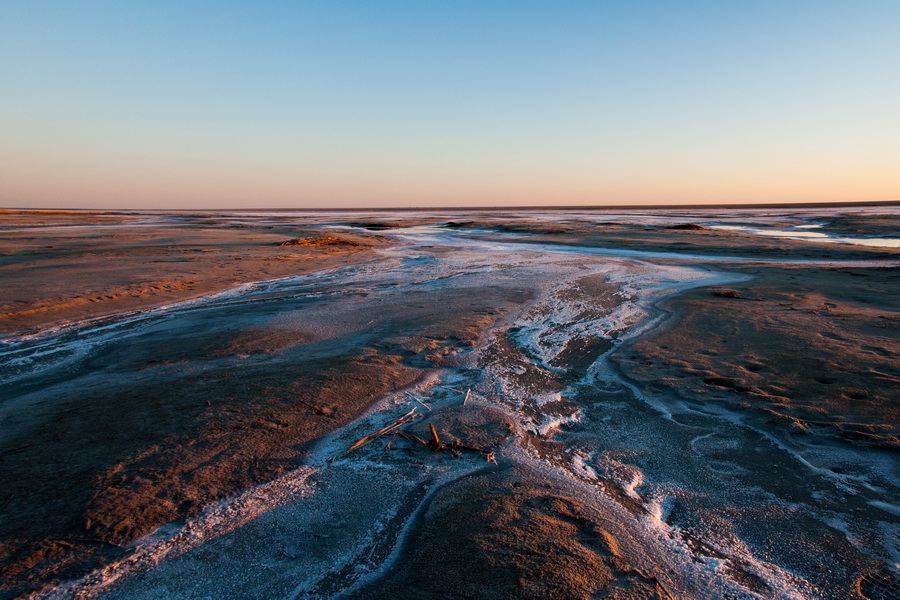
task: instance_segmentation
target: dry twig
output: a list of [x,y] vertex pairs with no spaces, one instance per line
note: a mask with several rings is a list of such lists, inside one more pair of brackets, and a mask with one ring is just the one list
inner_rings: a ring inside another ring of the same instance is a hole
[[412,394],[408,392],[405,392],[407,396],[408,396],[414,401],[425,408],[429,411],[431,411],[431,407],[419,400]]
[[429,425],[431,436],[431,443],[436,451],[442,447],[442,446],[437,432],[433,424],[429,423]]
[[328,415],[328,413],[319,407],[312,404],[303,400],[298,399],[298,402],[306,406],[312,410],[316,413],[322,415]]
[[416,408],[414,408],[399,418],[393,423],[358,440],[346,450],[343,453],[347,453],[367,443],[372,440],[384,435],[395,431],[403,425],[414,421]]

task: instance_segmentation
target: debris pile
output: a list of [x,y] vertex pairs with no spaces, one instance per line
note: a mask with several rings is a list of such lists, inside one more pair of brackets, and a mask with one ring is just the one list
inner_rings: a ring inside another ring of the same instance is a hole
[[415,422],[419,416],[415,407],[389,425],[379,430],[369,434],[358,440],[340,454],[346,454],[378,438],[391,435],[385,448],[385,453],[392,449],[394,441],[398,438],[411,442],[419,447],[428,448],[433,452],[449,452],[454,456],[459,456],[464,452],[472,452],[481,454],[489,462],[496,463],[496,452],[487,449],[460,443],[441,440],[439,432],[433,423],[429,423],[430,438],[426,440],[414,434],[399,430],[406,425]]

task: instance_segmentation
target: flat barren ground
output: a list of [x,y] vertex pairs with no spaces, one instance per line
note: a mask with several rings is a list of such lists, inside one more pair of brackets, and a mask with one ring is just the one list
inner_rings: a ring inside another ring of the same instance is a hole
[[152,213],[0,212],[0,598],[697,598],[891,598],[899,594],[900,514],[897,455],[900,450],[900,210],[886,207],[762,211],[351,213]]
[[[229,290],[240,284],[285,277],[366,259],[366,251],[385,243],[377,236],[346,235],[340,239],[310,232],[303,219],[283,219],[270,222],[262,219],[226,220],[204,215],[169,216],[55,211],[36,212],[0,210],[0,271],[3,283],[0,293],[0,334],[37,330],[60,323],[148,308]],[[281,244],[300,237],[319,237],[305,245]]]

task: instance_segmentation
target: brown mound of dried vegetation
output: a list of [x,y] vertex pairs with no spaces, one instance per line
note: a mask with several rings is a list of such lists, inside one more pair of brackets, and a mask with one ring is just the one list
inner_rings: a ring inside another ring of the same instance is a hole
[[322,237],[302,238],[291,239],[278,243],[278,246],[344,246],[365,247],[367,244],[336,236],[320,236]]

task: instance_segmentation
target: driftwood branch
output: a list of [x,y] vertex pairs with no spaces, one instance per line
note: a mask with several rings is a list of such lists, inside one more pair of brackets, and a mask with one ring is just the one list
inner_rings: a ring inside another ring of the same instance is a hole
[[346,450],[343,453],[347,453],[352,451],[374,439],[395,431],[403,425],[414,421],[416,417],[416,408],[414,408],[399,418],[391,424],[358,440]]
[[440,439],[436,430],[433,424],[429,423],[429,425],[431,436],[431,444],[434,448],[436,450],[440,449],[442,446]]
[[496,451],[469,445],[452,442],[443,443],[437,429],[433,424],[429,422],[429,429],[430,437],[427,441],[413,434],[404,432],[399,430],[402,426],[415,421],[418,416],[414,407],[413,409],[389,425],[358,440],[341,454],[346,454],[375,439],[386,435],[391,434],[379,461],[391,450],[395,439],[399,438],[431,448],[432,452],[448,451],[455,455],[465,452],[475,452],[481,454],[489,462],[496,463]]
[[425,408],[429,411],[431,411],[431,407],[424,403],[418,399],[412,394],[408,392],[405,392],[407,396],[408,396],[414,401]]

